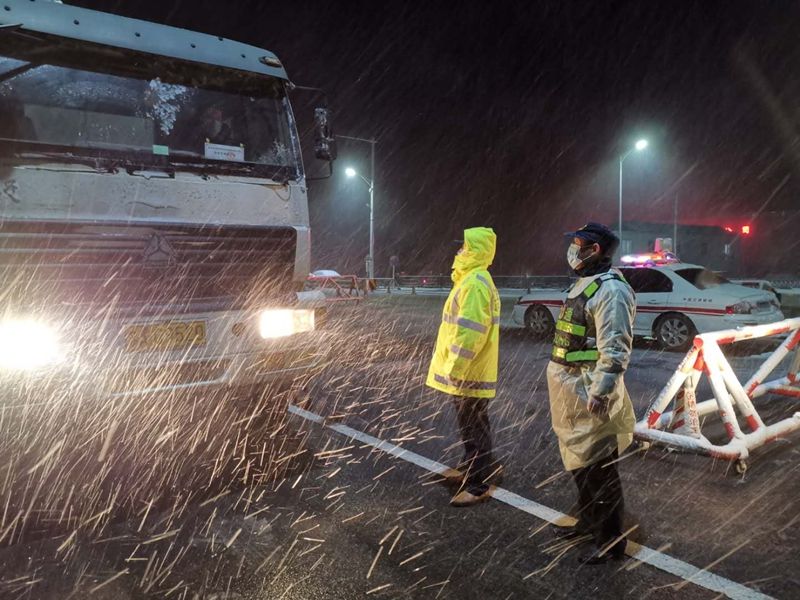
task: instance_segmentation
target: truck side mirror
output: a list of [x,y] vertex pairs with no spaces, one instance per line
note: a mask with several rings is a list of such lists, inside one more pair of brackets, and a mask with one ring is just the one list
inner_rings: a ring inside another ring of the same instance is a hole
[[314,127],[315,135],[314,144],[315,156],[319,159],[331,162],[335,160],[337,156],[337,150],[336,141],[331,129],[331,111],[327,108],[315,108],[314,115]]

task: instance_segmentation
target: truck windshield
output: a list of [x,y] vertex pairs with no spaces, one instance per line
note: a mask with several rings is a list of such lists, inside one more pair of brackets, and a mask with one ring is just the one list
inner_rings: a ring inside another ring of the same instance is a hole
[[47,154],[60,153],[66,157],[123,158],[145,165],[166,163],[178,169],[189,165],[211,171],[229,172],[244,171],[255,174],[282,171],[284,179],[294,179],[300,176],[300,161],[290,108],[283,81],[247,73],[164,59],[154,58],[148,62],[131,59],[123,69],[105,68],[96,58],[79,62],[80,55],[68,54],[72,61],[61,58],[30,63],[24,56],[13,57],[0,55],[0,139],[28,152],[47,150]]

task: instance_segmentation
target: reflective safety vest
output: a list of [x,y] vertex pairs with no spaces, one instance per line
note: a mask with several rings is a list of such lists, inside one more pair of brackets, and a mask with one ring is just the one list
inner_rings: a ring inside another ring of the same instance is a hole
[[603,282],[614,279],[624,281],[616,272],[610,271],[593,280],[580,294],[573,298],[567,298],[560,312],[559,318],[555,326],[554,346],[552,351],[551,360],[556,363],[567,366],[577,366],[583,364],[596,362],[599,358],[599,353],[596,347],[589,347],[588,339],[594,336],[594,331],[589,330],[586,308],[588,301],[596,294]]

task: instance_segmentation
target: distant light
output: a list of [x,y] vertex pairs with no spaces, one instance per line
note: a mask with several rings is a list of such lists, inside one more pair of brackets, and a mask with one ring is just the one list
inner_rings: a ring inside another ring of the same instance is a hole
[[679,262],[679,259],[672,252],[665,252],[657,252],[622,256],[620,260],[625,264],[641,266],[650,266],[661,265]]
[[743,225],[741,228],[741,233],[744,235],[750,235],[751,231],[751,226],[749,225]]
[[733,233],[733,228],[729,226],[726,226],[724,229],[726,232]]
[[643,139],[636,141],[635,148],[638,152],[639,151],[646,149],[648,146],[648,141],[644,139]]
[[345,170],[345,175],[349,178],[355,177],[357,174],[356,170],[348,166]]

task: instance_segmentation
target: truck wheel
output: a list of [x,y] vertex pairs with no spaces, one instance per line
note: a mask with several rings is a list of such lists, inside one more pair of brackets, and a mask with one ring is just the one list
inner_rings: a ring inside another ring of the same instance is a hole
[[693,342],[696,330],[693,324],[685,315],[675,313],[665,315],[658,320],[654,332],[659,344],[663,349],[673,351],[684,351],[688,349]]
[[545,307],[541,305],[533,305],[525,312],[525,324],[526,328],[533,338],[539,340],[543,340],[552,337],[554,333],[555,322],[549,310]]

